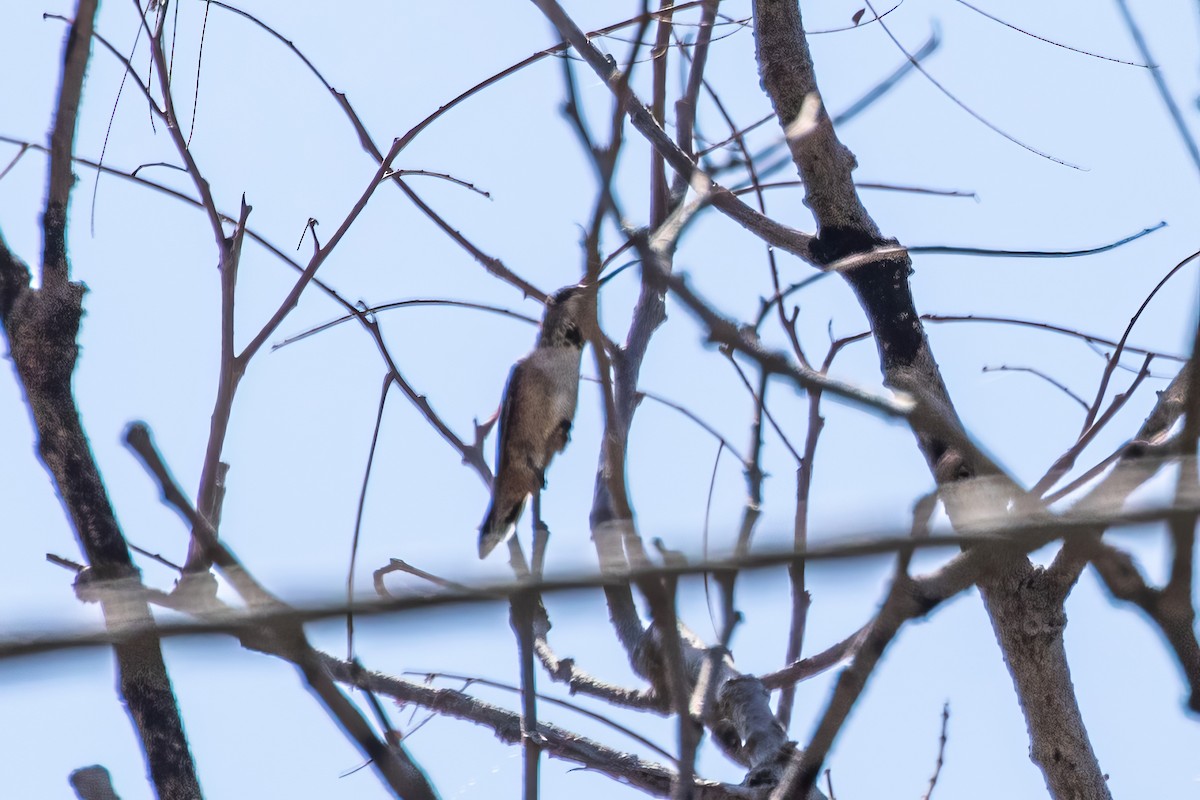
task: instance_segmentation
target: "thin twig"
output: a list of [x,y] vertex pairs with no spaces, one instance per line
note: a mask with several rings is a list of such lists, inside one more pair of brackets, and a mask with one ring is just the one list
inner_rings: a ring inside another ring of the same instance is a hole
[[1107,387],[1125,349],[1127,341],[1138,321],[1150,303],[1162,288],[1187,265],[1200,256],[1200,250],[1192,253],[1173,266],[1153,288],[1144,299],[1130,319],[1120,339],[1116,344],[1114,353],[1109,357],[1107,366],[1102,375],[1096,395],[1082,426],[1081,434],[1091,427],[1107,392]]
[[[1089,343],[1113,347],[1120,345],[1116,340],[1041,321],[999,316],[972,315],[921,314],[921,320],[934,323],[955,323],[968,322],[989,323],[1033,328],[1077,338]],[[1181,362],[1187,361],[1186,356],[1149,350],[1141,347],[1125,344],[1122,348],[1124,352],[1139,355],[1153,355],[1157,358]]]
[[[1150,63],[1144,63],[1133,62],[1102,55],[1089,51],[1069,46],[1029,31],[1007,22],[963,0],[955,0],[961,5],[988,19],[1016,32],[1050,45],[1089,57],[1124,65],[1148,69],[1158,69]],[[1149,55],[1143,52],[1145,59],[1149,62]]]
[[[1149,71],[1157,91],[1172,120],[1181,141],[1184,145],[1195,167],[1200,171],[1200,147],[1192,135],[1180,109],[1174,99],[1167,85],[1161,69],[1154,66]],[[1148,64],[1153,64],[1154,60],[1149,51],[1148,44],[1130,9],[1126,0],[1116,0],[1117,7],[1143,60]]]
[[1147,355],[1138,373],[1125,391],[1116,395],[1103,414],[1077,438],[1076,442],[1052,465],[1029,492],[1036,496],[1042,496],[1060,480],[1074,465],[1078,457],[1091,442],[1133,395],[1148,375],[1153,356]]
[[945,749],[947,744],[948,739],[949,701],[944,704],[942,715],[941,730],[939,740],[938,751],[934,771],[930,779],[929,788],[923,796],[922,800],[930,800],[937,783],[944,764]]
[[628,88],[620,70],[596,48],[555,0],[532,0],[615,94],[620,89],[617,99],[633,124],[676,172],[686,176],[690,186],[705,185],[713,206],[769,243],[788,251],[805,260],[812,260],[810,249],[812,237],[768,218],[743,203],[704,173],[687,154],[682,151],[657,123],[649,110]]
[[[317,657],[297,621],[275,629],[281,641],[277,654],[293,663],[302,674],[331,717],[372,763],[379,775],[398,796],[416,800],[434,800],[436,795],[424,774],[401,746],[390,746],[379,740],[359,711],[333,682]],[[176,483],[154,445],[148,427],[139,423],[127,427],[125,441],[158,484],[164,500],[187,520],[208,557],[252,609],[286,614],[292,610],[266,590],[242,565],[227,547],[218,540],[212,527],[189,503]]]
[[[796,505],[793,527],[794,546],[800,551],[808,547],[808,514],[817,445],[826,421],[820,412],[821,393],[815,390],[808,395],[809,406],[806,436],[803,453],[798,463],[796,477]],[[808,612],[811,602],[811,596],[806,587],[805,564],[799,563],[788,566],[791,596],[791,616],[784,660],[790,664],[797,661],[802,653]],[[776,716],[786,730],[790,725],[795,695],[794,683],[783,686],[778,702]],[[821,368],[822,373],[827,373],[841,347],[835,343],[829,348]],[[794,321],[788,331],[795,335]]]
[[945,245],[922,245],[910,246],[906,249],[912,254],[939,255],[966,255],[987,257],[1048,258],[1069,258],[1093,255],[1114,250],[1159,230],[1167,225],[1166,221],[1161,221],[1136,233],[1106,244],[1088,248],[1065,250],[1017,250],[998,248],[986,248]]
[[[538,701],[566,709],[602,724],[630,738],[668,761],[675,761],[676,757],[667,750],[634,730],[613,720],[609,716],[592,711],[579,704],[541,693],[536,695]],[[429,672],[425,671],[409,670],[404,675],[423,676],[427,679],[441,678],[466,682],[470,684],[505,690],[517,694],[523,690],[518,686],[482,677],[437,671]]]
[[984,366],[981,372],[1019,372],[1031,374],[1051,385],[1081,406],[1086,413],[1089,407],[1086,401],[1060,381],[1034,367],[1000,365],[995,367]]
[[[448,299],[430,298],[393,301],[365,307],[361,309],[362,313],[376,315],[381,312],[404,308],[423,307],[449,307],[483,311],[526,322],[535,325],[540,324],[540,319],[503,308],[486,304]],[[289,337],[273,345],[272,350],[277,350],[332,328],[341,324],[358,318],[358,314],[347,314]]]
[[[348,606],[353,603],[356,566],[362,523],[368,485],[373,465],[389,389],[393,383],[393,376],[389,373],[384,377],[366,464],[361,485],[352,538],[350,557],[346,582],[346,597]],[[346,619],[347,641],[347,660],[354,660],[354,620],[352,614],[348,614]]]
[[[1047,153],[1021,141],[985,118],[961,100],[930,74],[905,48],[886,23],[880,20],[880,26],[891,41],[914,65],[917,70],[944,96],[983,125],[1007,140],[1030,152],[1043,158],[1079,171],[1082,167]],[[870,0],[864,0],[866,5],[877,18],[878,14]]]

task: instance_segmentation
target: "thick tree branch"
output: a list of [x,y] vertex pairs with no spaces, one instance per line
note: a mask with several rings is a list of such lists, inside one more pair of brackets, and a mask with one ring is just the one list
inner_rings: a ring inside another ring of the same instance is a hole
[[[1029,727],[1032,758],[1042,770],[1052,796],[1061,800],[1106,800],[1111,795],[1087,737],[1071,683],[1062,636],[1065,618],[1050,586],[1021,552],[995,549],[996,568],[979,584]],[[797,0],[755,0],[754,9],[760,76],[786,135],[806,191],[806,201],[818,222],[818,237],[811,250],[825,264],[860,253],[869,254],[887,243],[859,200],[852,178],[855,158],[839,140],[823,108]],[[1020,493],[951,489],[973,478],[999,478],[996,467],[961,445],[967,442],[917,313],[908,280],[910,262],[906,252],[870,258],[867,263],[839,271],[854,290],[871,324],[886,384],[919,398],[922,409],[911,418],[918,442],[942,493],[952,521],[979,512],[981,502],[988,515],[1001,516],[1012,499],[1021,507]],[[805,792],[817,777],[819,766],[808,760],[798,790]]]
[[[41,288],[30,287],[30,271],[0,238],[0,314],[16,374],[23,389],[36,431],[39,455],[50,474],[91,568],[81,574],[81,581],[115,582],[130,588],[140,587],[140,579],[116,520],[78,412],[71,385],[78,349],[76,340],[82,313],[83,285],[70,281],[67,253],[67,214],[74,177],[71,171],[73,141],[83,79],[86,72],[97,2],[81,0],[66,40],[60,93],[51,141],[48,193],[43,221],[44,240]],[[145,633],[114,645],[119,693],[139,736],[149,772],[159,798],[198,798],[202,795],[148,604],[137,592],[99,596],[107,628],[117,631],[133,623]]]

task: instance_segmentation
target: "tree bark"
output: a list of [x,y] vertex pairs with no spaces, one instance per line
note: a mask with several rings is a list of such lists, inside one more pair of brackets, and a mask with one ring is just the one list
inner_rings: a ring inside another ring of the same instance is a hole
[[[140,577],[118,525],[78,413],[71,383],[78,351],[77,340],[85,287],[69,280],[67,249],[68,203],[74,180],[71,168],[74,134],[98,0],[80,0],[64,49],[62,80],[51,138],[49,185],[43,220],[44,245],[40,288],[33,289],[31,272],[0,237],[0,316],[19,383],[22,387],[36,432],[39,454],[54,483],[90,566],[78,576],[76,588],[82,599],[100,602],[108,629],[153,626],[153,617],[141,591]],[[178,800],[202,796],[158,638],[145,635],[114,645],[120,696],[140,737],[151,778],[159,797]]]
[[[851,255],[867,255],[865,264],[840,272],[854,291],[871,325],[886,385],[914,395],[920,407],[913,420],[914,434],[937,482],[944,490],[975,478],[988,480],[999,476],[994,466],[961,444],[967,441],[917,312],[908,280],[912,265],[907,254],[870,257],[871,251],[893,242],[885,239],[859,200],[851,175],[856,158],[840,141],[822,104],[797,0],[755,0],[755,30],[760,77],[786,135],[819,231],[811,251],[826,265]],[[1042,771],[1052,796],[1061,800],[1107,800],[1111,797],[1082,722],[1065,656],[1063,635],[1066,619],[1061,600],[1025,555],[1000,549],[996,554],[998,571],[980,583],[982,594],[1026,719],[1031,741],[1030,756]],[[943,494],[951,520],[978,509],[976,503],[1001,500],[994,492],[972,491]]]

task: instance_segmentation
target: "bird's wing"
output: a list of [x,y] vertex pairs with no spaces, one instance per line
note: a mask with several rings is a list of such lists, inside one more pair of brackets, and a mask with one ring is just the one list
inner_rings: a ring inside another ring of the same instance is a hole
[[496,476],[500,475],[504,465],[504,457],[508,438],[511,434],[513,409],[517,404],[514,399],[521,390],[521,364],[523,360],[519,360],[513,367],[506,382],[497,423],[498,427],[497,445],[495,464]]

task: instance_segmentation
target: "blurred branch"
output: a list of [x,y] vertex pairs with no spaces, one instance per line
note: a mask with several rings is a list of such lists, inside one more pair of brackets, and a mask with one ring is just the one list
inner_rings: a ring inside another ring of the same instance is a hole
[[[1100,526],[1137,528],[1151,522],[1162,522],[1182,513],[1200,513],[1200,497],[1188,505],[1138,509],[1101,515],[1069,511],[1055,518],[981,520],[963,526],[970,534],[940,535],[914,541],[910,533],[869,537],[845,535],[841,544],[811,547],[803,552],[762,550],[743,557],[646,567],[639,570],[610,571],[528,582],[487,584],[450,591],[396,594],[385,600],[359,601],[348,607],[342,597],[327,604],[224,611],[197,622],[165,622],[151,627],[126,623],[105,631],[87,630],[0,639],[0,659],[108,645],[141,637],[151,630],[161,637],[218,634],[240,634],[262,625],[310,622],[345,616],[351,610],[357,617],[405,612],[422,609],[504,601],[513,592],[535,590],[542,595],[589,590],[642,577],[680,577],[725,569],[752,570],[772,568],[803,560],[807,562],[848,559],[921,550],[966,548],[932,573],[912,579],[923,597],[944,600],[971,586],[998,565],[996,557],[985,544],[1002,544],[1028,552],[1060,537],[1071,539],[1090,535]],[[797,662],[796,669],[802,673],[821,659],[843,657],[832,653]],[[787,670],[772,674],[772,688],[783,685]],[[97,592],[109,585],[97,580]]]
[[[905,54],[907,56],[903,64],[897,68],[856,101],[833,117],[834,127],[840,127],[848,123],[883,97],[897,86],[901,80],[913,72],[917,65],[931,57],[941,46],[941,29],[936,20],[931,20],[931,30],[927,39],[911,55]],[[885,16],[890,12],[886,11],[881,16]],[[878,16],[873,22],[882,18]]]
[[101,765],[93,765],[73,770],[70,774],[68,779],[79,800],[120,800],[113,787],[109,771]]
[[[1200,149],[1187,124],[1167,85],[1161,69],[1153,66],[1148,71],[1158,93],[1176,129],[1178,135],[1196,169],[1200,171]],[[1117,7],[1144,62],[1148,65],[1155,64],[1146,40],[1135,20],[1126,0],[1116,0]]]
[[1096,541],[1087,548],[1091,563],[1113,597],[1138,606],[1159,629],[1175,654],[1188,687],[1187,707],[1194,712],[1200,712],[1200,650],[1195,631],[1195,613],[1190,600],[1171,597],[1165,589],[1156,589],[1150,586],[1140,572],[1130,555],[1112,546]]

